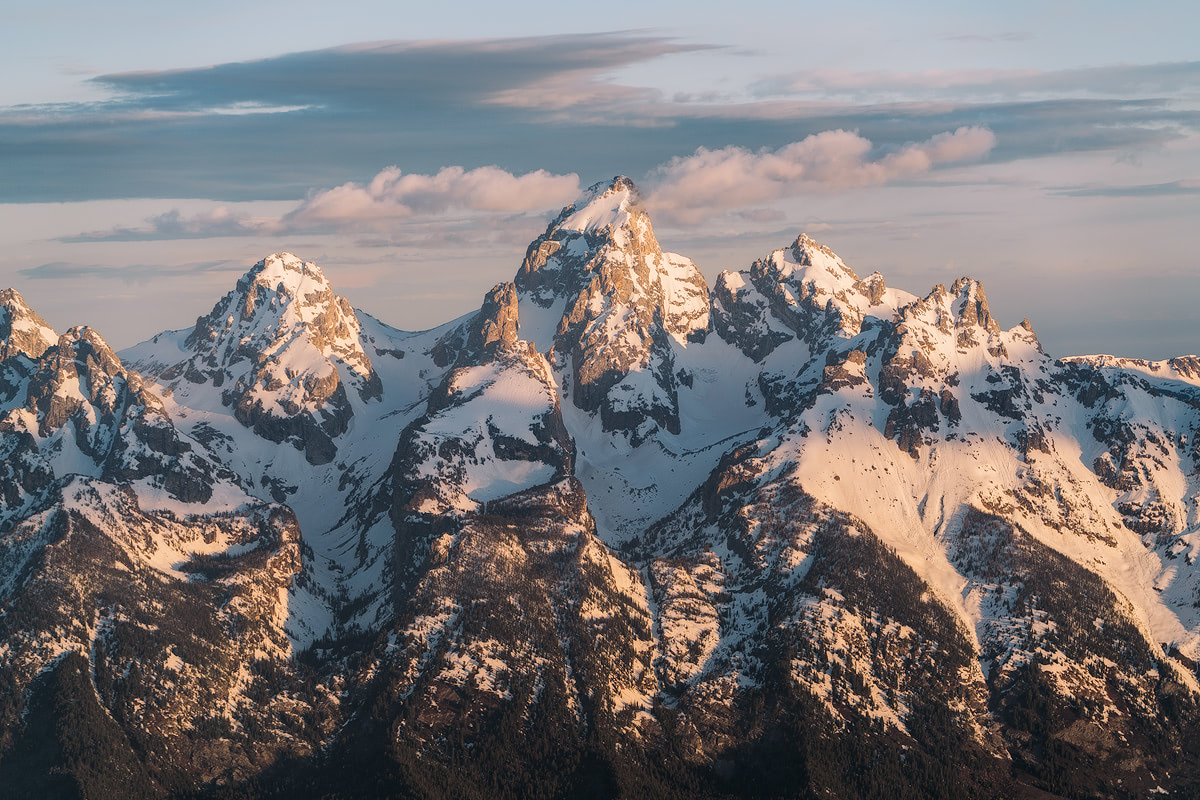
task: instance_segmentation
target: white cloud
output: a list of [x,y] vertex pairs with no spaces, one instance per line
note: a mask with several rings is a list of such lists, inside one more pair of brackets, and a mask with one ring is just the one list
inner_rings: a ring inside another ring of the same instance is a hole
[[492,165],[469,170],[459,166],[444,167],[432,175],[405,173],[393,165],[382,170],[368,183],[349,182],[333,188],[313,192],[296,207],[279,217],[248,217],[222,207],[185,217],[176,209],[147,219],[141,227],[121,227],[66,237],[65,241],[141,241],[239,236],[267,236],[285,234],[379,232],[394,223],[406,220],[433,220],[453,211],[494,213],[539,212],[560,207],[574,200],[581,188],[576,174],[556,175],[541,169],[518,176]]
[[[555,210],[573,201],[580,193],[579,176],[538,170],[518,175],[492,165],[468,170],[460,166],[444,167],[433,174],[405,173],[391,165],[365,183],[353,182],[314,192],[280,217],[250,217],[222,207],[185,217],[177,209],[148,219],[139,227],[120,227],[66,238],[70,241],[138,241],[239,236],[268,236],[328,233],[381,235],[392,243],[399,223],[414,223],[445,235],[446,229],[432,225],[458,212],[480,225],[483,217]],[[779,220],[779,212],[762,207],[775,200],[811,189],[877,185],[925,173],[937,165],[979,158],[989,152],[996,139],[989,129],[963,126],[872,160],[872,142],[845,129],[821,132],[773,151],[752,152],[742,148],[700,149],[690,156],[674,158],[652,172],[647,203],[660,221],[687,225],[733,210],[746,219],[762,222]],[[402,238],[410,239],[416,231],[408,228]]]
[[977,159],[987,154],[995,144],[995,134],[983,127],[961,127],[955,131],[942,133],[922,142],[912,143],[873,161],[870,157],[873,143],[856,133],[843,130],[824,131],[773,151],[752,152],[741,147],[727,147],[716,150],[700,148],[691,156],[674,158],[654,172],[647,203],[663,220],[679,224],[692,224],[729,210],[754,206],[813,189],[837,189],[875,185],[923,174],[937,165]]
[[350,183],[312,194],[281,221],[284,228],[296,232],[317,227],[352,227],[375,222],[441,214],[454,209],[473,211],[499,211],[508,212],[538,210],[561,206],[571,201],[579,193],[579,178],[576,174],[556,175],[541,169],[518,176],[494,166],[482,167],[470,170],[458,166],[444,167],[434,175],[406,174],[392,165],[381,171],[368,184]]

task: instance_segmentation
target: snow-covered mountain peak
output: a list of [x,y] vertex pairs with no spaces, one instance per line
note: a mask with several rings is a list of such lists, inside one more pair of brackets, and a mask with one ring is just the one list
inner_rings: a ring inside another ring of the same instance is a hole
[[990,331],[998,331],[1000,326],[992,319],[982,284],[974,279],[964,277],[957,280],[953,285],[950,291],[955,298],[954,309],[960,324],[967,325],[977,325]]
[[23,297],[14,289],[9,288],[0,291],[0,361],[21,352],[35,360],[58,341],[58,336],[52,328],[28,306]]
[[632,212],[639,210],[640,192],[632,180],[624,176],[616,176],[612,180],[599,182],[591,186],[571,205],[564,208],[551,227],[591,234],[601,233],[606,229],[616,231],[628,225]]
[[859,280],[858,276],[828,247],[818,242],[805,233],[800,233],[790,247],[791,256],[794,264],[807,267],[811,266],[823,269],[836,277],[846,277],[855,282]]
[[668,333],[681,340],[707,330],[707,284],[692,261],[676,254],[664,253],[655,237],[649,217],[639,204],[639,191],[630,179],[619,175],[611,181],[592,185],[575,204],[565,207],[542,235],[532,243],[513,283],[526,301],[547,310],[565,302],[560,318],[544,321],[556,326],[548,331],[533,330],[531,314],[522,314],[522,337],[534,341],[542,350],[548,349],[548,334],[562,334],[606,307],[630,309],[639,322],[650,323],[657,315]]
[[250,269],[238,282],[236,288],[216,304],[208,316],[200,318],[184,343],[187,350],[204,355],[207,364],[231,366],[245,360],[274,363],[284,384],[298,377],[337,383],[336,370],[331,358],[341,363],[365,400],[378,393],[372,365],[361,343],[361,326],[347,299],[336,294],[318,266],[285,252],[267,257]]
[[784,285],[784,299],[790,303],[805,301],[812,305],[838,309],[843,327],[852,335],[857,334],[864,316],[891,319],[900,308],[916,299],[912,294],[887,288],[882,275],[877,271],[863,279],[828,247],[817,242],[805,234],[801,234],[788,249],[775,251],[767,258],[756,263],[751,269],[758,272],[760,282],[764,279]]
[[681,256],[663,252],[654,235],[647,213],[638,204],[638,189],[628,178],[618,177],[590,188],[578,202],[565,208],[530,247],[514,282],[518,298],[519,336],[546,353],[554,351],[557,366],[570,369],[573,404],[588,412],[600,411],[605,430],[642,431],[634,436],[639,442],[659,427],[678,433],[677,381],[670,347],[704,339],[709,325],[708,285],[694,263]]
[[72,327],[58,338],[57,345],[61,351],[69,350],[77,354],[77,357],[90,357],[107,372],[115,373],[124,369],[115,353],[99,333],[88,325]]
[[[999,325],[991,316],[983,286],[976,280],[964,277],[955,281],[949,289],[939,283],[923,298],[916,300],[902,308],[899,315],[905,326],[917,324],[935,329],[943,334],[953,334],[960,348],[996,338],[1001,332]],[[1037,346],[1037,339],[1028,320],[1024,320],[1021,325],[1013,329],[1005,338]],[[998,339],[989,346],[999,347],[1001,343]]]
[[237,283],[235,290],[231,295],[235,297],[234,308],[240,321],[247,322],[253,320],[258,328],[264,325],[305,323],[311,327],[315,323],[336,321],[327,317],[355,316],[347,301],[334,293],[332,286],[315,263],[304,261],[289,253],[275,253],[255,264]]
[[62,426],[71,417],[81,412],[91,423],[102,417],[122,414],[129,404],[161,411],[163,407],[162,400],[146,390],[139,375],[127,371],[119,358],[99,333],[87,326],[75,326],[60,336],[55,346],[44,352],[30,381],[26,401],[29,409],[37,413],[43,435]]
[[802,295],[806,290],[817,297],[832,299],[840,307],[875,316],[890,317],[899,307],[915,298],[907,293],[889,290],[882,275],[877,271],[863,279],[828,247],[801,233],[789,248],[775,251],[767,258],[755,265],[764,275],[778,282],[789,282],[800,288]]
[[381,398],[382,384],[364,347],[364,331],[349,301],[336,294],[318,266],[287,253],[277,253],[257,262],[192,330],[162,334],[125,352],[133,365],[162,381],[182,401],[211,410],[231,408],[236,419],[272,442],[291,441],[313,463],[327,463],[337,450],[331,440],[345,431],[355,410],[347,389],[363,404]]
[[59,338],[54,351],[43,354],[51,357],[51,361],[71,365],[70,373],[77,374],[90,385],[100,382],[110,382],[115,379],[128,386],[139,404],[160,409],[163,403],[155,394],[145,391],[142,379],[136,372],[129,372],[116,353],[96,330],[88,326],[76,326],[71,328]]
[[239,290],[244,292],[252,284],[258,284],[278,293],[296,296],[329,290],[331,286],[321,270],[315,263],[304,261],[293,254],[285,252],[272,254],[256,264],[243,276],[238,285]]
[[901,309],[918,299],[914,295],[887,287],[882,275],[878,271],[862,279],[832,250],[801,233],[789,247],[778,249],[754,262],[750,268],[736,273],[727,271],[720,274],[714,293],[714,326],[720,335],[754,360],[760,361],[782,344],[795,339],[806,345],[811,354],[823,350],[837,339],[850,339],[860,334],[868,317],[886,321],[894,320]]

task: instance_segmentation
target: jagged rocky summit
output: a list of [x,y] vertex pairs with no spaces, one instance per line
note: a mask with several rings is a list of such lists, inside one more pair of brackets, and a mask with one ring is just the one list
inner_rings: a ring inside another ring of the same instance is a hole
[[194,327],[164,333],[117,355],[88,327],[58,335],[10,289],[0,297],[0,785],[27,796],[804,797],[1188,797],[1199,791],[1200,653],[1200,368],[1194,355],[1157,363],[1106,356],[1057,359],[1045,352],[1028,321],[1005,330],[991,315],[982,285],[965,277],[917,296],[889,287],[877,272],[864,277],[807,235],[708,285],[691,260],[661,250],[635,185],[623,177],[592,186],[531,244],[512,279],[487,291],[479,311],[427,332],[402,332],[351,308],[315,265],[283,253],[259,261]]

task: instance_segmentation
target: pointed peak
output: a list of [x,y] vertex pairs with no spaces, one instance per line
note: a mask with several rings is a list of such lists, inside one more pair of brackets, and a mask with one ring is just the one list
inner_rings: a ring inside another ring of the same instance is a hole
[[245,323],[255,320],[257,325],[275,325],[287,314],[298,315],[303,321],[310,321],[333,304],[338,306],[343,316],[353,316],[353,311],[346,300],[336,295],[320,268],[314,262],[307,262],[290,253],[280,252],[268,256],[255,264],[238,280],[235,289],[218,302],[208,317],[200,317],[196,331],[205,328],[204,332],[194,332],[189,338],[189,344],[196,336],[207,337],[212,329],[225,329],[234,324],[234,318]]
[[813,269],[826,274],[834,278],[836,282],[855,286],[861,283],[859,276],[831,249],[813,239],[805,233],[801,233],[792,244],[789,249],[791,260],[797,267],[807,268],[805,271],[811,274]]
[[49,415],[47,425],[51,428],[59,428],[64,420],[60,413],[49,409],[42,402],[65,391],[70,394],[81,390],[62,388],[75,385],[76,379],[83,379],[88,397],[93,403],[102,405],[113,402],[112,394],[106,399],[97,393],[99,387],[110,384],[113,379],[120,378],[129,386],[143,404],[161,404],[144,396],[144,386],[138,373],[130,373],[115,352],[96,330],[88,326],[74,326],[59,337],[55,345],[44,352],[39,361],[34,381],[37,388],[31,390],[30,398],[41,398],[33,401]]
[[0,290],[0,361],[18,353],[22,353],[31,358],[38,358],[58,341],[58,335],[44,320],[31,309],[19,292],[11,288]]
[[991,317],[983,286],[979,281],[968,277],[962,277],[955,281],[951,288],[951,293],[955,296],[956,301],[954,309],[962,324],[976,324],[988,330],[999,330],[998,325]]
[[618,175],[609,180],[597,182],[586,189],[580,198],[586,203],[590,203],[596,200],[619,194],[626,194],[640,200],[640,191],[632,179],[623,175]]
[[996,333],[1001,329],[991,316],[983,286],[979,281],[968,277],[963,277],[956,280],[948,290],[943,284],[936,284],[919,305],[913,308],[913,313],[922,314],[932,308],[938,320],[937,325],[944,330],[974,326],[978,326],[989,332]]
[[322,291],[330,288],[328,281],[319,267],[314,262],[306,262],[293,254],[285,252],[272,254],[255,264],[238,282],[238,290],[244,292],[252,285],[262,286],[270,290],[295,296],[302,290]]
[[[822,266],[829,262],[835,262],[849,273],[854,274],[830,248],[818,242],[805,233],[801,233],[791,245],[792,254],[796,264],[803,266]],[[853,279],[858,280],[857,274]]]
[[765,279],[768,283],[793,282],[797,285],[810,283],[822,292],[834,295],[848,291],[865,293],[860,287],[865,285],[854,271],[849,267],[829,248],[818,243],[806,234],[801,233],[789,247],[775,250],[767,257],[759,260],[750,268],[756,284]]
[[62,343],[86,342],[90,344],[108,346],[102,336],[92,328],[86,325],[74,326],[64,333],[59,340]]
[[33,313],[21,294],[15,288],[5,288],[0,291],[0,307],[11,310],[20,310],[26,313]]
[[576,201],[562,210],[550,227],[587,233],[598,233],[607,228],[614,230],[627,226],[631,213],[640,210],[641,193],[632,180],[624,176],[617,176],[612,179],[594,184],[584,191]]
[[883,276],[880,272],[876,271],[866,277],[860,280],[856,283],[854,288],[860,293],[866,296],[873,306],[881,304],[885,297],[887,291],[887,287]]
[[518,340],[518,322],[519,300],[515,283],[507,282],[495,285],[486,295],[478,316],[470,323],[466,350],[459,357],[469,356],[479,360],[494,358],[498,352],[514,346]]
[[70,353],[73,358],[88,357],[102,366],[105,371],[114,374],[125,371],[115,352],[101,335],[88,325],[72,327],[58,339],[57,347],[61,355]]

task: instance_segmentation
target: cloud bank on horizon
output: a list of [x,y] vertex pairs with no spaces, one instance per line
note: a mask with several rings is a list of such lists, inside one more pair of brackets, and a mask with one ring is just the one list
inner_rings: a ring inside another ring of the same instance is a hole
[[[650,172],[645,200],[658,220],[674,226],[690,226],[726,212],[742,210],[814,188],[832,190],[882,184],[927,173],[937,165],[983,158],[995,145],[995,136],[986,128],[966,127],[938,134],[923,142],[912,143],[872,160],[873,143],[855,133],[842,130],[822,132],[775,150],[753,153],[743,148],[699,149],[692,155],[675,159]],[[581,191],[577,174],[557,175],[541,170],[517,176],[492,165],[469,170],[459,166],[444,167],[433,175],[404,173],[392,164],[366,183],[351,182],[311,193],[292,210],[276,218],[239,217],[224,206],[185,218],[177,209],[147,219],[143,227],[119,227],[65,237],[71,242],[129,241],[272,235],[284,233],[355,232],[417,217],[437,217],[449,211],[506,212],[540,212],[568,205]]]

